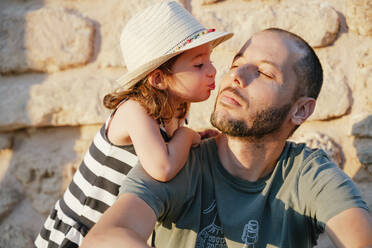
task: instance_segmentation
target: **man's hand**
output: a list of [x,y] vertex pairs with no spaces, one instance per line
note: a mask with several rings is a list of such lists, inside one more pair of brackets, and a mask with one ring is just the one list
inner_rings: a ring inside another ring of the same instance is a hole
[[156,222],[156,217],[154,211],[141,199],[137,196],[132,194],[123,194],[118,199],[103,215],[99,221],[93,227],[88,233],[83,242],[81,248],[92,248],[96,247],[103,248],[121,247],[122,248],[126,247],[135,248],[135,247],[148,248],[147,241],[153,230]]
[[372,218],[370,214],[364,209],[358,208],[351,208],[340,213],[329,220],[326,224],[326,231],[328,235],[337,247],[358,248],[372,248]]

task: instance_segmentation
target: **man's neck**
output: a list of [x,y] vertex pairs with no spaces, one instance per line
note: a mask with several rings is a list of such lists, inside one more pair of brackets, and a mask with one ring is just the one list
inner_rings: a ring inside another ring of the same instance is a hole
[[276,137],[265,137],[259,140],[253,140],[233,137],[225,135],[219,135],[216,139],[220,161],[226,170],[232,175],[248,181],[256,181],[259,179],[264,177],[273,171],[278,159],[284,148],[286,139]]

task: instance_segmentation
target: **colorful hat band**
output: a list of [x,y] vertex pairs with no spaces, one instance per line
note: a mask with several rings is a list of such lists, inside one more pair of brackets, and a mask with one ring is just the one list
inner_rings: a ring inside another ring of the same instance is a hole
[[206,29],[208,30],[204,30],[194,35],[190,38],[186,40],[183,42],[182,42],[173,49],[172,52],[176,52],[183,48],[186,45],[190,43],[194,40],[200,37],[201,36],[215,31],[215,29]]

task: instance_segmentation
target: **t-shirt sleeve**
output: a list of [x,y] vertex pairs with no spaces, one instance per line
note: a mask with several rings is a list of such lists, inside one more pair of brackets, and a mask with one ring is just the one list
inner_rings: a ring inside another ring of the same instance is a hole
[[127,193],[131,193],[136,195],[148,204],[153,210],[159,221],[168,218],[176,217],[184,204],[190,199],[193,189],[193,181],[198,179],[196,173],[198,172],[196,160],[197,160],[197,151],[195,150],[190,151],[188,160],[185,165],[173,179],[165,183],[157,181],[150,176],[146,172],[140,164],[138,164],[128,173],[127,177],[119,189],[119,195]]
[[313,221],[314,226],[318,231],[323,232],[326,224],[328,220],[345,210],[353,207],[368,209],[367,205],[363,199],[359,190],[351,178],[346,175],[336,164],[329,159],[325,153],[319,150],[308,157],[304,162],[304,168],[300,171],[299,192],[300,200],[306,203],[306,212]]

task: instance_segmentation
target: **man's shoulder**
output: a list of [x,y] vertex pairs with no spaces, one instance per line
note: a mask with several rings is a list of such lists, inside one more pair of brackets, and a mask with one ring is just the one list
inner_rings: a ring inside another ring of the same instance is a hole
[[191,148],[190,151],[189,156],[189,160],[192,159],[204,160],[205,159],[208,157],[213,157],[217,156],[217,146],[215,138],[209,138],[201,141],[201,143],[196,147]]
[[320,148],[313,148],[304,143],[291,141],[287,141],[285,149],[289,150],[288,151],[287,156],[293,156],[298,157],[296,156],[301,156],[304,161],[310,160],[314,158],[323,157],[329,158],[328,154],[322,149]]
[[337,166],[331,158],[323,149],[319,148],[314,148],[310,147],[304,143],[299,143],[291,141],[287,141],[287,143],[283,153],[283,159],[292,161],[298,169],[303,168],[309,166],[317,166],[323,164],[331,164]]

